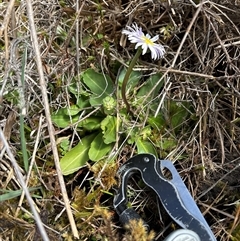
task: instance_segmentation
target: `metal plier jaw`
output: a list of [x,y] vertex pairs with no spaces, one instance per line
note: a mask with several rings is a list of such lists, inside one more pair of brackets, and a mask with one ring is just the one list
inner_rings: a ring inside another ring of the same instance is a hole
[[[124,225],[133,219],[141,219],[140,215],[132,208],[127,208],[127,185],[129,177],[135,173],[140,173],[143,181],[148,186],[156,193],[165,209],[169,215],[180,227],[194,231],[200,237],[201,241],[217,241],[207,223],[192,197],[177,171],[170,160],[158,160],[153,154],[140,154],[131,158],[121,166],[118,172],[121,180],[121,184],[114,198],[113,205],[120,218],[120,222]],[[164,177],[163,170],[165,168],[171,172],[172,177],[171,180]]]

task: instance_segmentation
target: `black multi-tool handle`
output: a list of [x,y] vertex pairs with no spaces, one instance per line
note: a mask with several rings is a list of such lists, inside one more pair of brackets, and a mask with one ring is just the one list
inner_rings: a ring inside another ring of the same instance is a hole
[[[137,214],[135,210],[127,208],[127,185],[129,177],[135,173],[139,172],[145,184],[155,191],[161,201],[163,206],[169,215],[177,224],[183,228],[192,230],[198,234],[201,240],[208,241],[216,241],[216,240],[210,229],[206,228],[206,223],[201,221],[190,212],[185,206],[182,200],[179,195],[178,190],[172,182],[166,178],[164,176],[161,169],[161,161],[157,160],[155,156],[151,154],[140,154],[133,157],[123,164],[119,170],[119,174],[121,179],[121,184],[119,188],[117,193],[114,198],[114,208],[121,218],[123,224],[131,219],[140,219],[141,217]],[[195,204],[193,200],[192,204]],[[182,186],[184,185],[182,181]],[[190,196],[188,194],[188,199]]]

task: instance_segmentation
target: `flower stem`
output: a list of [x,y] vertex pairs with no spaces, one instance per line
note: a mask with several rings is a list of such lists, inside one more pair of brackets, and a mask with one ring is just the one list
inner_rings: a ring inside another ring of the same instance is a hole
[[129,78],[129,77],[131,73],[133,68],[142,52],[142,50],[143,49],[139,48],[138,49],[128,68],[124,77],[122,84],[121,95],[122,93],[122,98],[126,106],[127,112],[127,114],[130,110],[130,106],[127,100],[126,95],[126,88]]

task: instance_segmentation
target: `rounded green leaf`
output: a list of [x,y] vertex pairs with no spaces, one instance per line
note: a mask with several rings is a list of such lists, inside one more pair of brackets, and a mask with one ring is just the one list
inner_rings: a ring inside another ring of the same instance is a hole
[[100,129],[101,125],[102,117],[92,116],[91,116],[87,118],[82,121],[81,120],[78,124],[78,127],[80,127],[86,130],[91,131],[95,130]]
[[85,165],[86,163],[89,159],[88,152],[90,148],[91,144],[94,139],[96,135],[95,133],[82,138],[81,140],[77,145],[64,155],[64,156],[60,161],[60,165],[63,175],[67,175],[71,174],[75,172]]
[[104,143],[109,144],[115,142],[116,142],[116,134],[117,122],[117,118],[114,116],[107,116],[101,123],[101,127],[103,135],[103,139]]
[[137,148],[137,150],[138,154],[143,153],[149,153],[154,155],[157,156],[157,154],[156,150],[153,145],[150,141],[143,140],[140,138],[138,138],[136,142]]
[[68,107],[64,109],[64,114],[68,116],[75,116],[76,115],[80,112],[80,108],[76,105],[71,105],[68,109]]
[[109,76],[101,74],[96,72],[92,69],[87,69],[82,75],[83,81],[85,85],[89,88],[92,93],[91,97],[90,98],[90,104],[93,106],[99,106],[102,102],[102,101],[105,97],[110,95],[114,92],[114,88],[113,83]]
[[68,126],[77,122],[79,118],[77,115],[72,117],[71,120],[69,116],[70,115],[66,115],[66,110],[67,112],[66,108],[64,108],[60,109],[57,113],[53,113],[51,116],[51,118],[54,124],[60,128],[64,128]]
[[99,133],[94,139],[91,144],[91,146],[89,150],[89,158],[93,161],[98,161],[102,159],[104,157],[110,152],[113,147],[113,145],[111,144],[105,144],[103,140],[103,136],[102,133]]
[[163,85],[164,81],[165,80],[158,81],[161,79],[162,75],[163,74],[157,73],[153,75],[152,75],[145,81],[143,85],[140,89],[137,94],[138,97],[146,96],[152,89],[154,89],[151,95],[150,94],[150,98],[152,98],[156,97]]
[[[132,71],[129,78],[127,85],[127,90],[132,89],[138,84],[142,77],[142,72],[140,71]],[[125,69],[124,67],[120,72],[118,79],[118,82],[121,87],[124,78],[127,71],[126,67]]]

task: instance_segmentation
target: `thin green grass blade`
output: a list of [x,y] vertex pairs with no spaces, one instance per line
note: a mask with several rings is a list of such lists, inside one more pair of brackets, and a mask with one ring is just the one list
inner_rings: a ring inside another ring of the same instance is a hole
[[[6,190],[0,189],[0,193],[1,192],[5,194],[0,195],[0,202],[1,202],[12,199],[21,195],[22,194],[22,190]],[[28,189],[30,190],[28,191],[33,191],[39,189],[39,187],[33,187]]]
[[24,51],[24,53],[22,59],[21,79],[21,87],[23,88],[19,88],[20,94],[20,130],[21,146],[23,158],[24,166],[25,171],[27,172],[29,167],[28,159],[28,155],[27,151],[25,134],[24,129],[24,120],[25,110],[24,91],[24,87],[25,81],[24,83],[25,77],[26,58],[27,56],[27,46]]

